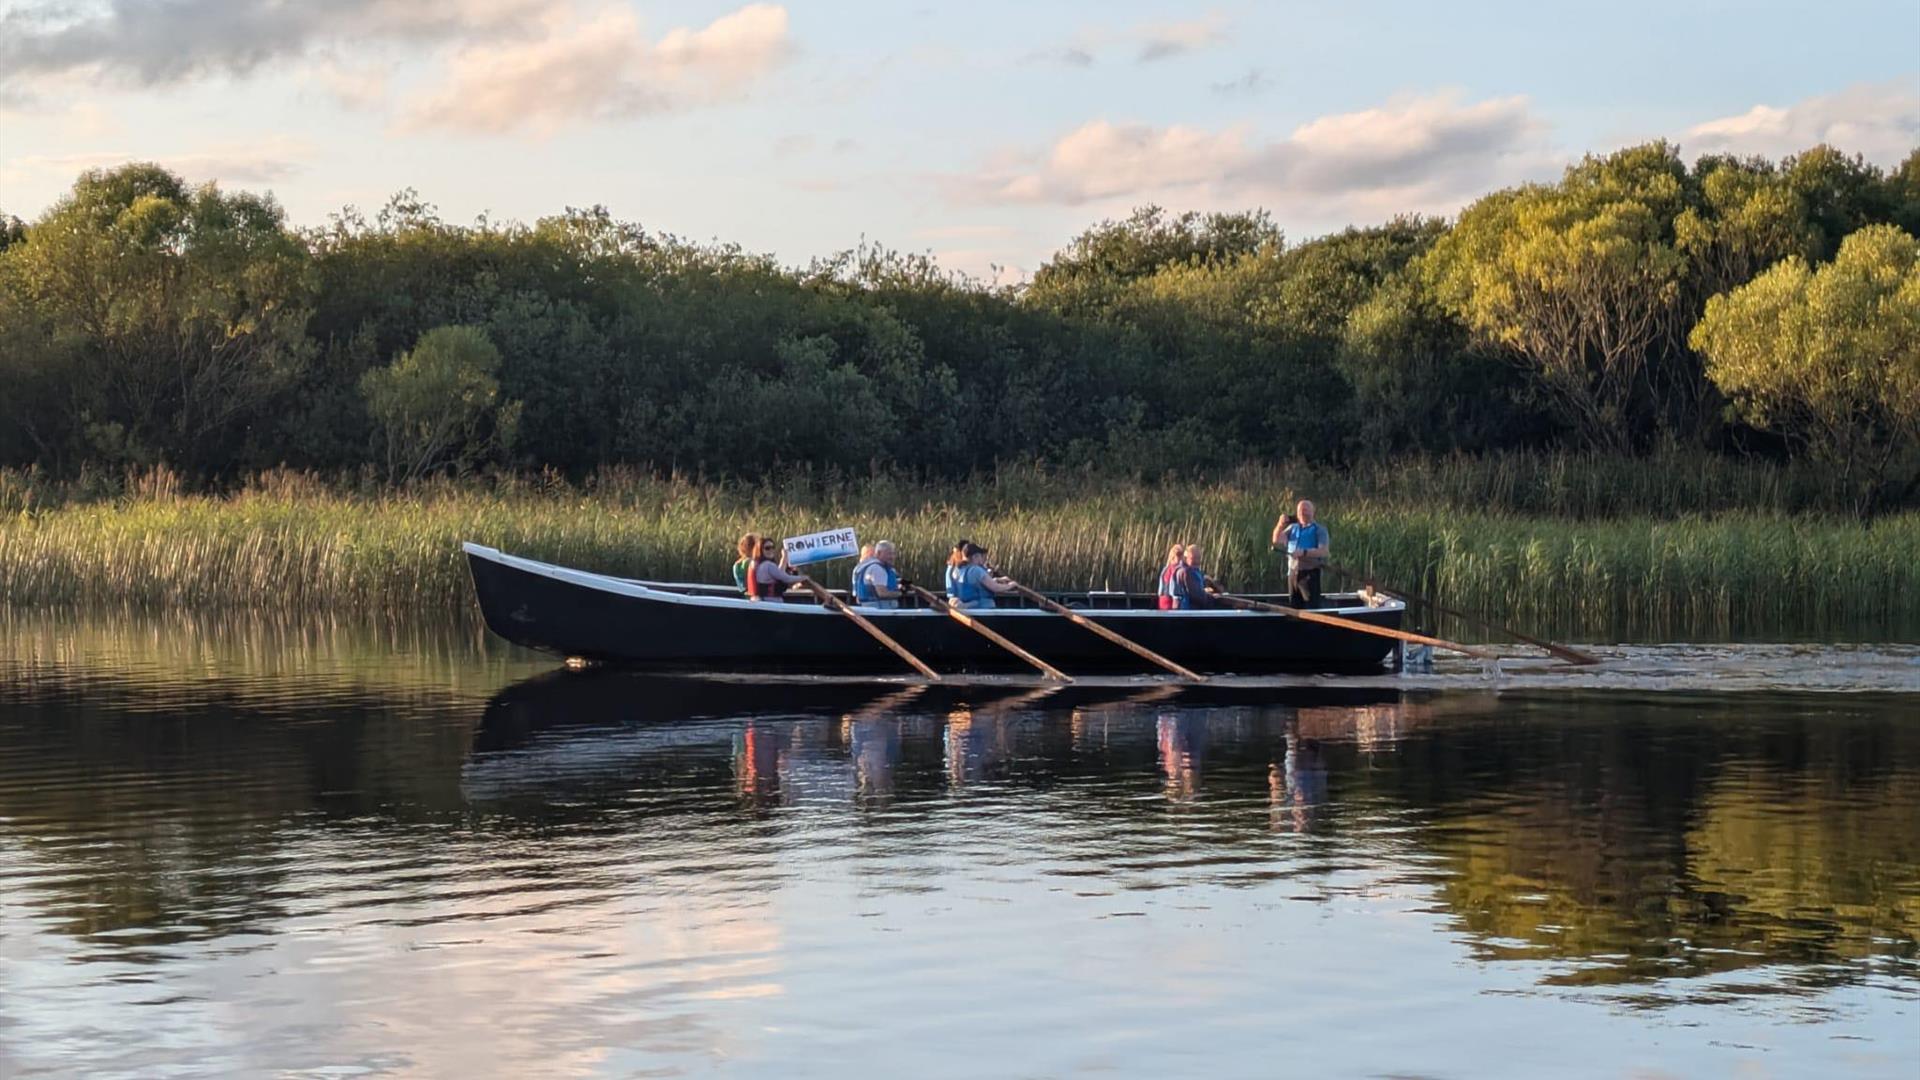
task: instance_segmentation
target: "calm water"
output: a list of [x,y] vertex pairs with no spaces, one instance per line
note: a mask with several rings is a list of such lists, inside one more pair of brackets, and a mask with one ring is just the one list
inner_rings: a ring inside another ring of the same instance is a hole
[[1615,651],[1605,670],[1572,677],[1522,663],[1401,680],[1224,685],[1193,692],[1129,679],[1060,690],[710,682],[553,671],[547,662],[462,637],[326,628],[0,618],[0,1075],[874,1075],[1915,1076],[1920,1044],[1920,648],[1696,647]]

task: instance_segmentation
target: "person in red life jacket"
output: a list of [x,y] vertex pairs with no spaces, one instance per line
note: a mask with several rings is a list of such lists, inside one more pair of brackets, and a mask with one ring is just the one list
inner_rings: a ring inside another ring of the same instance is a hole
[[748,578],[748,598],[758,601],[782,602],[787,587],[802,580],[802,576],[787,569],[785,555],[781,552],[779,542],[767,537],[762,543]]
[[750,532],[743,535],[738,542],[737,550],[740,557],[733,566],[733,576],[736,587],[745,595],[751,595],[748,586],[748,577],[761,546],[761,539],[757,533]]
[[1179,569],[1184,563],[1185,546],[1176,542],[1169,551],[1168,557],[1159,574],[1156,593],[1158,610],[1172,610],[1177,607],[1173,588],[1175,578]]

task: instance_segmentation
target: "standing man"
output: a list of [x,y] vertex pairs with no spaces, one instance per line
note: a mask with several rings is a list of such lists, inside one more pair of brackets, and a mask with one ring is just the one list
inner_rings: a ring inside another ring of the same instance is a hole
[[1321,569],[1329,557],[1330,537],[1326,528],[1317,522],[1314,503],[1304,499],[1299,501],[1292,516],[1283,514],[1275,526],[1272,536],[1272,546],[1277,551],[1284,542],[1289,566],[1290,601],[1294,607],[1319,607],[1321,600]]
[[902,592],[899,574],[894,565],[896,554],[895,546],[891,541],[883,540],[872,546],[870,555],[863,558],[852,571],[851,589],[856,605],[890,609],[898,608]]

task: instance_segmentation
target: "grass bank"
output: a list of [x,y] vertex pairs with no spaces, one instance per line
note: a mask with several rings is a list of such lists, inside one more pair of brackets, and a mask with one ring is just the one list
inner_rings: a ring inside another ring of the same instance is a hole
[[[356,491],[298,474],[268,474],[221,495],[182,494],[164,474],[135,481],[114,494],[51,493],[43,481],[17,474],[0,480],[15,502],[0,519],[0,594],[8,603],[202,610],[264,607],[278,611],[471,617],[470,587],[457,545],[467,539],[582,568],[668,578],[725,580],[735,536],[746,527],[783,535],[844,523],[901,545],[906,572],[930,580],[953,538],[966,535],[992,546],[998,564],[1033,584],[1051,587],[1147,587],[1169,542],[1204,544],[1214,571],[1238,589],[1281,589],[1284,572],[1266,545],[1278,499],[1288,490],[1314,494],[1333,533],[1337,561],[1481,615],[1587,638],[1694,637],[1890,637],[1920,625],[1920,512],[1865,521],[1814,513],[1788,518],[1791,485],[1756,481],[1744,491],[1754,505],[1672,513],[1623,513],[1637,502],[1572,469],[1558,517],[1525,508],[1525,501],[1462,494],[1496,488],[1497,472],[1429,462],[1379,475],[1379,492],[1354,475],[1252,468],[1200,487],[1016,471],[947,490],[894,481],[742,487],[610,472],[579,486],[549,478],[434,485],[408,492]],[[1510,491],[1544,492],[1539,475],[1508,467]]]

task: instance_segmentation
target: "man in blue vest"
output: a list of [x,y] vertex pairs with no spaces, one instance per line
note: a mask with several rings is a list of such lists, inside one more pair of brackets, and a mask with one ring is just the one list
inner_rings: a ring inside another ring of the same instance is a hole
[[987,567],[986,560],[988,549],[963,539],[955,545],[946,574],[947,601],[951,606],[965,610],[991,610],[995,608],[994,596],[1013,591],[1014,586],[1010,580],[993,574]]
[[1209,580],[1200,563],[1202,549],[1196,544],[1186,545],[1182,562],[1175,572],[1174,583],[1177,609],[1203,609],[1215,606],[1215,601],[1210,591]]
[[883,540],[873,546],[871,555],[861,560],[852,571],[851,592],[857,605],[886,609],[897,609],[902,592],[899,574],[894,565],[896,554],[895,546],[891,541]]
[[1290,601],[1294,607],[1319,607],[1321,602],[1321,569],[1330,555],[1330,536],[1325,526],[1317,523],[1314,503],[1303,499],[1298,502],[1294,515],[1282,515],[1273,532],[1272,545],[1277,551],[1284,542],[1288,560]]

